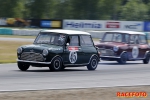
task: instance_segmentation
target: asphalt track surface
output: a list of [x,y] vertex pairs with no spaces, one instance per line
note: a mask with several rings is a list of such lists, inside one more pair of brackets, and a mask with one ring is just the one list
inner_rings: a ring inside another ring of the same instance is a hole
[[30,67],[28,71],[24,72],[20,71],[17,67],[17,64],[1,64],[0,67],[0,91],[10,91],[29,90],[33,90],[54,89],[60,89],[77,88],[81,88],[102,87],[106,87],[123,86],[127,86],[146,85],[150,85],[150,64],[142,64],[142,61],[135,61],[129,62],[125,65],[121,65],[115,62],[101,61],[95,71],[89,71],[84,67],[75,67],[73,68],[69,67],[64,70],[65,71],[56,72],[52,72],[46,67],[40,68],[34,67]]

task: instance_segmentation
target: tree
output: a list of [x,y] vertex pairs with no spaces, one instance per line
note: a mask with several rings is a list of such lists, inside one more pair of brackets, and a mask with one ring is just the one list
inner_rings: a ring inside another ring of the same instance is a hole
[[71,0],[72,8],[72,15],[73,15],[75,19],[97,19],[98,18],[97,14],[98,15],[97,13],[98,9],[98,4],[99,0]]
[[147,15],[148,11],[147,6],[140,0],[131,0],[129,1],[128,1],[126,5],[122,6],[121,12],[121,16],[120,19],[125,20],[141,21],[145,20],[146,18],[147,20]]
[[0,0],[0,17],[22,17],[23,16],[22,13],[23,5],[21,3],[22,0]]
[[27,0],[25,6],[26,4],[26,10],[29,15],[28,16],[28,17],[33,18],[38,18],[36,19],[40,18],[38,19],[43,18],[52,18],[51,15],[52,17],[52,13],[56,8],[54,6],[54,1],[56,0]]
[[58,2],[57,0],[57,4],[56,2],[54,7],[55,9],[54,18],[61,19],[68,19],[73,18],[71,10],[72,9],[71,0],[59,0]]
[[112,19],[113,20],[117,20],[118,18],[118,13],[120,9],[121,4],[121,0],[100,0],[99,3],[99,18],[105,20]]

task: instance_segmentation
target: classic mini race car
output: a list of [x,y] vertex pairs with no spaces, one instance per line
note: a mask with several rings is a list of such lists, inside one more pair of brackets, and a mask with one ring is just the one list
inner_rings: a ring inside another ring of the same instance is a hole
[[39,33],[34,42],[32,45],[28,45],[20,46],[17,50],[17,54],[18,58],[17,63],[18,63],[18,67],[21,71],[25,71],[30,67],[28,66],[39,67],[48,67],[53,71],[58,71],[63,69],[66,67],[70,67],[87,66],[87,69],[90,70],[95,70],[97,67],[99,60],[99,54],[97,49],[94,44],[90,34],[86,32],[69,30],[61,30],[57,29],[55,30],[44,30]]
[[149,63],[150,55],[150,46],[148,44],[147,38],[145,34],[141,32],[127,31],[110,31],[105,33],[104,34],[101,40],[100,39],[100,43],[96,45],[99,49],[100,55],[101,60],[114,61],[116,61],[121,64],[125,64],[128,61],[143,60],[144,65]]

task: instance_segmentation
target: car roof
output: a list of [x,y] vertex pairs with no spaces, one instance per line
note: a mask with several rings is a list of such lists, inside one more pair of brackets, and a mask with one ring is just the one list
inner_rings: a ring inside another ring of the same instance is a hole
[[142,32],[130,31],[125,31],[119,30],[116,30],[112,31],[107,31],[110,32],[122,33],[133,34],[137,34],[144,35],[146,34]]
[[51,30],[43,30],[40,32],[50,32],[59,33],[71,35],[76,34],[89,35],[91,34],[87,32],[73,30],[69,30],[57,29],[53,29]]

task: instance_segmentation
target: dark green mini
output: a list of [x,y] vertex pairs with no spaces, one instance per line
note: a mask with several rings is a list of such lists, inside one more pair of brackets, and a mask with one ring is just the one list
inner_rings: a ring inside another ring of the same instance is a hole
[[44,30],[39,33],[34,42],[32,45],[25,45],[18,48],[17,51],[18,60],[17,61],[19,70],[26,71],[30,66],[37,67],[48,67],[53,71],[58,71],[63,69],[66,67],[70,67],[87,66],[87,69],[90,70],[95,70],[97,67],[99,60],[99,56],[97,48],[95,47],[92,39],[90,34],[86,32],[70,30]]

